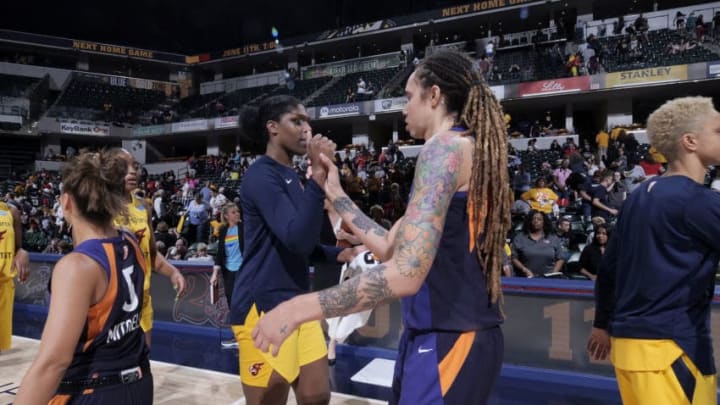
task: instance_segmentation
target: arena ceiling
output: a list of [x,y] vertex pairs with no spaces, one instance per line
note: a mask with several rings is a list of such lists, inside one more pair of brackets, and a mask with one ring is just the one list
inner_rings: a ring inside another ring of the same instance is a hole
[[[178,53],[187,55],[236,47],[244,44],[270,40],[272,27],[277,27],[281,39],[381,19],[473,2],[452,0],[437,1],[423,0],[304,0],[131,0],[115,1],[82,0],[49,2],[34,0],[5,0],[0,7],[0,28],[102,42]],[[650,10],[656,1],[663,7],[702,2],[689,0],[597,0],[592,2],[592,7],[598,12],[616,15],[620,12],[633,12],[641,9]],[[565,0],[570,5],[589,4],[589,0]]]

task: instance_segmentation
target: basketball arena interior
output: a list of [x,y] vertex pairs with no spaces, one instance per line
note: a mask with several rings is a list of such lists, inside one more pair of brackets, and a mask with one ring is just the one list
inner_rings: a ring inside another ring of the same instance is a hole
[[[580,164],[589,174],[610,169],[616,176],[610,202],[619,209],[634,184],[633,166],[642,167],[646,177],[662,174],[666,160],[649,143],[645,126],[649,114],[669,99],[685,95],[710,97],[717,102],[720,94],[720,2],[668,0],[487,0],[472,2],[411,0],[389,5],[384,2],[219,2],[140,2],[50,7],[13,4],[0,21],[0,185],[3,201],[13,201],[22,210],[23,247],[32,253],[29,280],[16,284],[13,320],[13,349],[0,353],[0,403],[10,404],[37,349],[49,303],[48,283],[56,262],[73,247],[59,210],[60,172],[69,159],[84,151],[121,146],[132,154],[142,171],[138,192],[152,208],[158,250],[186,276],[187,293],[178,300],[166,278],[153,274],[154,335],[150,356],[157,371],[155,402],[168,404],[243,403],[238,372],[238,349],[221,344],[233,337],[227,321],[229,309],[224,296],[212,304],[210,281],[218,241],[211,222],[204,240],[185,240],[181,220],[193,194],[205,188],[231,202],[238,197],[245,170],[257,159],[243,146],[239,117],[244,108],[273,95],[291,95],[303,102],[313,129],[337,143],[345,189],[362,209],[391,223],[402,216],[422,142],[412,138],[404,126],[405,84],[419,62],[446,48],[467,53],[503,107],[508,137],[509,175],[516,198],[507,248],[514,253],[513,237],[522,234],[529,208],[544,209],[563,251],[558,270],[527,278],[510,260],[503,278],[505,355],[501,375],[490,404],[621,404],[611,362],[590,359],[586,347],[594,316],[594,282],[580,260],[584,249],[593,242],[593,221],[567,186],[557,184],[557,170]],[[338,347],[330,383],[335,403],[385,403],[390,399],[393,365],[403,327],[399,301],[376,307],[367,323]],[[716,288],[712,311],[714,343],[720,342],[719,293]],[[537,200],[538,179],[544,179],[555,198]],[[706,186],[720,189],[720,174],[709,168]],[[191,393],[172,396],[177,385],[193,385]],[[181,378],[182,370],[198,372],[196,381]],[[305,173],[305,160],[296,160],[297,173]],[[311,284],[317,279],[317,269],[309,268]],[[610,138],[599,146],[600,132]]]

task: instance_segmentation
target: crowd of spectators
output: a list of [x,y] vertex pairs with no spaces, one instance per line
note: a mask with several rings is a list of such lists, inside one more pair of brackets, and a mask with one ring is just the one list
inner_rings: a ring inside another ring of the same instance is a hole
[[[594,146],[587,140],[577,146],[570,136],[563,143],[555,142],[549,150],[530,149],[519,152],[510,147],[509,168],[516,199],[512,212],[515,227],[508,236],[506,276],[593,278],[614,220],[627,195],[646,179],[663,172],[665,159],[653,149],[642,146],[621,127],[608,132],[600,130]],[[242,154],[238,148],[234,153],[188,159],[187,173],[142,174],[136,194],[145,198],[152,210],[158,251],[171,260],[210,260],[216,249],[222,207],[229,202],[239,203],[239,189],[243,174],[257,157]],[[380,151],[362,146],[338,152],[336,159],[345,189],[353,200],[378,223],[387,228],[404,214],[414,170],[414,159],[405,158],[399,147],[392,144]],[[21,208],[24,233],[23,244],[30,251],[64,255],[72,249],[71,238],[59,202],[61,186],[59,174],[42,170],[23,179],[5,181],[5,200]],[[306,172],[307,162],[296,159],[295,168],[301,176]],[[720,179],[713,183],[720,189]]]

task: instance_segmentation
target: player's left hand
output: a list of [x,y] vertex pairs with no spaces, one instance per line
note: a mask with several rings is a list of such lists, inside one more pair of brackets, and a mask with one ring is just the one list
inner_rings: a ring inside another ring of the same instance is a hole
[[16,253],[12,265],[17,269],[18,275],[18,280],[22,283],[26,282],[29,274],[30,262],[29,258],[29,254],[25,249],[20,248]]
[[293,306],[288,300],[278,305],[272,310],[261,317],[252,332],[251,336],[256,347],[263,352],[271,351],[272,356],[277,356],[279,352],[280,347],[287,337],[296,330],[299,325],[294,321],[293,310],[298,306]]
[[588,341],[587,348],[589,356],[595,360],[605,360],[610,352],[611,344],[609,335],[607,330],[593,327]]
[[172,282],[173,287],[176,291],[176,298],[180,298],[185,294],[186,290],[186,282],[179,270],[176,270],[170,278],[171,284]]

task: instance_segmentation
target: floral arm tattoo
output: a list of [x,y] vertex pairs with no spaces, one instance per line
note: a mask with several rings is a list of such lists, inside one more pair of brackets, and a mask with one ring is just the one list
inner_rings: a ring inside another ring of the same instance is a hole
[[[464,153],[454,135],[442,134],[431,138],[423,149],[418,159],[413,186],[414,191],[399,229],[392,259],[334,287],[319,292],[319,300],[323,315],[327,318],[360,311],[374,307],[386,300],[398,297],[397,290],[402,289],[408,278],[424,280],[436,255],[449,206],[453,195],[457,190],[459,182],[459,171]],[[339,198],[335,203],[336,210],[360,210],[346,197],[343,203]]]
[[389,232],[370,218],[355,205],[349,197],[340,197],[334,201],[333,206],[341,217],[345,213],[349,213],[353,216],[351,222],[359,229],[366,234],[371,231],[378,236],[383,237]]

